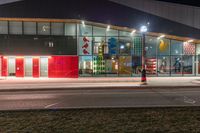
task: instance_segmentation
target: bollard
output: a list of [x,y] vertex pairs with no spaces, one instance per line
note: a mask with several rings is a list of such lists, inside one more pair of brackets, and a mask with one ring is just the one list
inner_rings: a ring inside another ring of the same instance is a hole
[[141,81],[142,83],[146,83],[147,82],[146,77],[146,70],[144,68],[141,73]]

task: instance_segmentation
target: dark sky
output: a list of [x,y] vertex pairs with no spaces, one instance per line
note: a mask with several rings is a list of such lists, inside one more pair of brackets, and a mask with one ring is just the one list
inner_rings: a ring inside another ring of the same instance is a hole
[[200,7],[200,0],[159,0],[157,1],[162,1],[176,3],[183,4],[187,5],[196,6]]

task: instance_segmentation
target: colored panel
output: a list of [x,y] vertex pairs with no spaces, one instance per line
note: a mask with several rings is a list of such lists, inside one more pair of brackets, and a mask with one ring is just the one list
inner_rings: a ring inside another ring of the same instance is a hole
[[78,56],[51,56],[53,57],[49,58],[48,70],[49,78],[77,78],[78,76]]
[[4,76],[8,76],[8,67],[7,62],[8,64],[7,60],[8,61],[6,57],[1,57],[2,61],[1,64],[2,62],[1,67],[2,65],[2,71],[1,75]]
[[39,76],[39,58],[33,58],[33,74],[32,74],[34,78],[38,78]]
[[22,58],[18,57],[17,59],[16,57],[16,77],[24,77],[24,58]]

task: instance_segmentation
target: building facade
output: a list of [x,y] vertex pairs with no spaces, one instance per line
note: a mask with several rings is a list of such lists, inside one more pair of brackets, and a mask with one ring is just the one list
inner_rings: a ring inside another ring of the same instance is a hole
[[0,71],[1,76],[5,77],[33,77],[37,78],[41,77],[58,78],[98,77],[135,77],[140,76],[140,71],[142,68],[142,56],[144,56],[148,76],[200,76],[200,45],[198,40],[191,42],[187,42],[188,38],[167,35],[164,37],[160,37],[161,33],[147,33],[143,36],[140,32],[133,32],[133,29],[126,28],[91,22],[84,22],[80,20],[52,19],[21,19],[5,18],[0,20]]

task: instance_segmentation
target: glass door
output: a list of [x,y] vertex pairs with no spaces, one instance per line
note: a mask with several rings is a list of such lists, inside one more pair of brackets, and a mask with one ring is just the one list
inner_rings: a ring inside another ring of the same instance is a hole
[[48,57],[41,57],[40,60],[40,76],[43,77],[48,77]]
[[199,75],[200,75],[200,55],[197,55],[197,59],[196,68],[196,74]]
[[25,76],[28,77],[32,77],[32,70],[33,66],[32,57],[25,57]]
[[16,76],[16,58],[14,57],[8,57],[8,76]]

